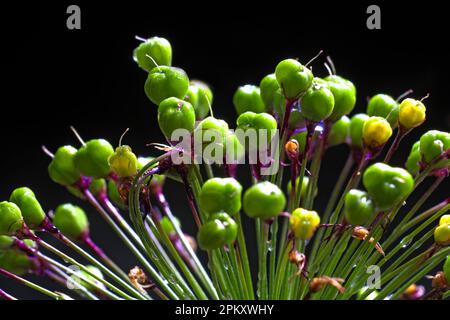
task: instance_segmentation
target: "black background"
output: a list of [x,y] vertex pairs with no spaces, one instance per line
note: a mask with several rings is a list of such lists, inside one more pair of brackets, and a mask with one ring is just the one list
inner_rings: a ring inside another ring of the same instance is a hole
[[[190,78],[204,80],[212,86],[215,95],[214,104],[215,117],[226,119],[232,128],[236,117],[231,97],[238,86],[249,83],[257,84],[264,75],[273,72],[278,60],[295,56],[305,63],[321,49],[326,53],[312,65],[314,73],[319,76],[327,75],[322,63],[326,54],[332,57],[340,74],[352,80],[358,88],[358,101],[354,112],[365,112],[367,97],[380,92],[385,92],[396,96],[412,88],[417,99],[429,93],[426,123],[405,139],[394,160],[395,164],[402,165],[412,144],[422,133],[431,128],[448,131],[450,126],[449,96],[448,27],[442,2],[427,2],[427,6],[398,1],[396,6],[380,3],[382,15],[382,30],[366,29],[366,8],[370,3],[343,3],[339,6],[321,2],[276,2],[253,4],[226,2],[190,3],[182,5],[169,1],[156,4],[152,1],[140,2],[73,2],[81,7],[82,30],[67,30],[66,25],[68,2],[59,1],[49,4],[31,5],[24,3],[1,7],[1,61],[0,132],[1,142],[0,200],[6,199],[15,187],[26,185],[33,189],[47,210],[62,202],[71,201],[81,204],[48,178],[46,169],[49,160],[39,148],[44,143],[51,151],[64,144],[78,145],[68,126],[74,125],[85,139],[103,137],[115,144],[126,127],[132,128],[124,140],[140,155],[154,155],[159,153],[145,146],[148,142],[164,142],[156,121],[156,108],[145,96],[143,86],[146,75],[132,60],[132,49],[140,43],[133,36],[163,36],[171,41],[174,53],[173,64],[186,70]],[[126,268],[134,266],[134,260],[93,210],[89,210],[93,238],[116,260]],[[346,155],[345,146],[329,152],[324,161],[316,210],[323,209]],[[186,229],[193,230],[193,223],[180,186],[170,182],[167,187],[167,196]],[[33,298],[35,294],[0,278],[0,286],[23,298]],[[429,199],[428,207],[449,195],[448,181]],[[35,281],[45,283],[43,279]]]

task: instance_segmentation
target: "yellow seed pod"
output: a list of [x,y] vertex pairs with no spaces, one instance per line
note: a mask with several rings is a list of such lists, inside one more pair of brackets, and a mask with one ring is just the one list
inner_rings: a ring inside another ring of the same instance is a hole
[[402,100],[399,109],[399,116],[398,120],[401,126],[406,129],[411,129],[416,127],[420,125],[425,121],[426,117],[426,107],[421,101],[409,98]]
[[450,244],[450,224],[448,223],[443,223],[445,224],[441,224],[435,229],[434,234],[434,239],[437,244],[444,246],[446,246]]
[[291,215],[289,221],[290,225],[290,229],[294,232],[295,237],[302,240],[307,240],[311,239],[315,231],[320,223],[320,218],[317,212],[308,210],[301,208],[296,208]]
[[138,163],[136,155],[132,151],[132,149],[127,145],[117,147],[115,153],[110,156],[109,161],[110,166],[111,170],[121,177],[128,177],[132,176],[136,174],[137,170]]
[[439,225],[450,224],[450,215],[444,215],[440,218]]
[[390,125],[387,120],[381,117],[373,116],[365,120],[363,127],[363,140],[364,144],[370,148],[377,148],[382,146],[388,141],[392,134],[392,129]]

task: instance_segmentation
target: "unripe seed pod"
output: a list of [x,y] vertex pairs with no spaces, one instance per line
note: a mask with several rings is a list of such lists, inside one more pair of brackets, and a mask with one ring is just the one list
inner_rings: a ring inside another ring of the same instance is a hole
[[277,66],[275,71],[275,75],[277,80],[280,87],[283,91],[284,96],[288,99],[293,99],[297,98],[307,91],[312,84],[313,79],[313,75],[311,71],[305,66],[296,60],[292,59],[287,59],[280,62]]
[[131,147],[127,146],[128,145],[124,145],[116,148],[115,152],[109,157],[108,161],[110,165],[111,170],[115,173],[120,177],[127,177],[134,176],[137,172],[138,161],[136,155],[132,151]]
[[392,129],[388,122],[384,118],[380,117],[376,117],[372,116],[365,121],[363,127],[363,140],[364,144],[370,148],[374,148],[375,149],[380,147],[384,145],[388,141],[392,134]]
[[154,68],[158,66],[170,66],[172,59],[172,50],[170,42],[164,38],[160,37],[152,37],[141,43],[134,51],[134,57],[139,66],[146,71],[149,72]]
[[76,154],[78,150],[73,147],[68,145],[68,146],[59,147],[48,167],[48,172],[50,177],[53,181],[62,185],[67,186],[71,185],[77,182],[80,178],[80,172],[76,169],[74,160]]
[[[304,198],[306,194],[306,191],[308,187],[309,181],[309,177],[305,176],[304,176],[302,180],[301,193],[301,198]],[[290,194],[292,189],[292,183],[290,182],[287,183],[287,188],[288,194]],[[296,190],[298,190],[300,177],[297,177],[296,182]],[[314,198],[317,194],[317,187],[314,192]]]
[[305,93],[301,100],[301,111],[304,117],[309,120],[317,122],[325,119],[330,116],[333,110],[334,104],[334,97],[328,86],[327,82],[322,79],[314,78],[312,85]]
[[447,282],[448,283],[450,284],[450,256],[447,256],[443,269],[444,274]]
[[362,135],[363,137],[363,127],[365,122],[369,117],[368,115],[364,114],[355,114],[351,119],[349,128],[351,141],[352,146],[362,148],[363,144]]
[[229,133],[229,128],[227,123],[223,120],[217,119],[211,116],[209,116],[200,122],[196,128],[194,134],[194,141],[202,141],[202,151],[209,146],[213,151],[211,155],[213,159],[209,159],[209,155],[203,154],[205,160],[209,161],[213,161],[217,156],[215,152],[217,148],[222,150],[222,156],[226,156],[226,140]]
[[352,82],[341,77],[336,75],[331,75],[323,79],[327,81],[329,89],[333,93],[334,99],[334,107],[332,113],[328,119],[332,121],[335,121],[350,113],[353,109],[355,105],[356,101],[356,91],[355,87]]
[[162,66],[156,67],[150,71],[144,86],[145,92],[147,96],[154,104],[158,105],[165,99],[173,97],[180,99],[184,99],[189,87],[189,79],[184,70],[175,67]]
[[195,115],[197,120],[201,120],[207,116],[210,110],[210,103],[212,106],[213,100],[213,94],[211,90],[208,85],[200,81],[194,80],[190,82],[190,84],[184,100],[190,103],[193,107],[195,111]]
[[374,201],[377,207],[381,211],[383,211],[391,208],[409,195],[412,191],[414,187],[414,180],[409,172],[402,168],[392,167],[383,163],[375,163],[366,169],[363,176],[363,183],[370,196]]
[[24,221],[19,207],[15,204],[11,202],[4,201],[0,203],[0,235],[15,235],[17,231],[19,231],[23,226]]
[[266,181],[255,184],[245,192],[243,202],[244,210],[249,217],[254,218],[269,219],[278,216],[284,208],[286,203],[286,199],[284,194],[276,185]]
[[[430,130],[421,136],[420,141],[419,149],[423,160],[427,163],[429,163],[436,159],[449,149],[450,149],[450,134],[446,132],[443,132],[435,130]],[[450,166],[450,159],[444,159],[435,164],[436,168],[444,168]]]
[[54,225],[66,236],[72,239],[78,239],[89,232],[89,223],[86,215],[83,209],[77,206],[67,203],[58,206],[55,211],[54,215],[53,220]]
[[398,119],[399,111],[399,105],[395,99],[388,95],[384,94],[377,94],[371,98],[368,104],[367,109],[367,114],[370,116],[376,116],[381,117],[386,119],[392,127],[396,127]]
[[[266,136],[266,148],[269,148],[271,142],[277,128],[277,122],[275,118],[269,114],[264,112],[260,113],[256,113],[249,111],[240,115],[237,120],[237,128],[238,128],[244,131],[251,130],[255,130],[256,135],[257,139],[257,146],[250,144],[249,147],[251,149],[260,147],[260,137]],[[240,142],[243,143],[243,141]]]
[[102,178],[98,178],[100,179],[94,179],[89,186],[89,190],[95,197],[100,196],[100,195],[105,193],[107,188],[106,184],[106,180]]
[[298,208],[293,211],[290,217],[289,222],[290,228],[293,232],[296,238],[303,240],[307,240],[311,239],[320,223],[320,218],[316,211],[310,211],[302,208]]
[[293,140],[297,141],[298,145],[298,149],[300,153],[304,152],[305,151],[307,136],[308,133],[307,130],[303,130],[291,136],[290,139]]
[[190,132],[194,131],[195,121],[195,111],[191,104],[187,102],[174,97],[169,98],[161,102],[158,108],[158,120],[159,126],[164,135],[170,140],[173,132],[178,129],[184,129]]
[[20,276],[22,276],[26,274],[33,268],[33,264],[29,257],[25,252],[17,250],[18,249],[11,248],[0,253],[0,268],[1,268],[14,274]]
[[80,285],[86,288],[87,290],[95,292],[97,289],[97,287],[105,288],[104,284],[98,280],[93,276],[89,273],[95,274],[99,279],[104,279],[104,277],[101,271],[101,270],[94,266],[90,265],[86,265],[87,270],[88,269],[90,273],[83,270],[78,270],[77,273],[78,274],[91,282],[95,284],[95,286],[81,279],[80,280]]
[[264,112],[265,110],[265,106],[260,94],[260,90],[259,87],[252,85],[245,85],[238,88],[233,97],[233,103],[235,107],[237,114],[239,115],[245,112],[250,111],[257,113]]
[[233,243],[237,237],[238,227],[234,220],[226,213],[216,213],[210,217],[210,220],[201,226],[198,233],[197,238],[198,243],[200,247],[204,250],[212,250],[217,249],[226,245]]
[[9,249],[13,246],[14,242],[15,241],[13,237],[8,236],[4,235],[0,235],[0,255],[1,255],[3,251]]
[[22,187],[14,190],[10,197],[10,201],[16,204],[20,209],[24,220],[27,225],[31,228],[35,228],[39,226],[46,219],[46,215],[39,202],[36,198],[32,190],[26,187]]
[[226,136],[225,149],[226,164],[237,164],[242,162],[240,162],[245,156],[245,151],[244,147],[241,143],[238,138],[235,134],[229,134]]
[[401,126],[406,129],[411,129],[416,127],[420,125],[425,121],[426,117],[426,109],[424,105],[421,101],[409,98],[402,101],[399,107],[399,116],[398,120]]
[[413,145],[405,165],[406,169],[413,175],[416,175],[420,170],[421,153],[420,152],[420,142],[418,141],[413,144]]
[[434,234],[434,239],[437,244],[444,246],[450,245],[450,224],[446,223],[440,225],[435,229]]
[[345,203],[344,210],[346,219],[350,224],[355,225],[363,225],[373,220],[375,214],[375,210],[374,205],[372,201],[366,192],[355,189],[352,189],[346,194],[345,199]]
[[349,136],[350,128],[350,119],[346,116],[344,115],[337,121],[333,124],[328,135],[328,144],[331,146],[338,145],[346,142]]
[[447,215],[443,215],[440,219],[439,221],[439,225],[448,224],[450,224],[450,216],[448,213]]
[[82,145],[75,155],[74,161],[77,169],[82,175],[94,178],[103,178],[108,176],[110,172],[110,166],[108,160],[110,156],[114,153],[114,149],[109,142],[103,139],[94,139],[89,141]]
[[241,203],[242,187],[236,179],[232,178],[213,178],[208,180],[203,184],[200,196],[200,206],[204,212],[211,214],[223,211],[232,216],[238,213],[241,208]]
[[280,88],[278,82],[274,73],[266,76],[261,80],[260,85],[260,94],[266,108],[265,109],[266,111],[270,111],[273,109],[274,105],[274,97],[276,93]]

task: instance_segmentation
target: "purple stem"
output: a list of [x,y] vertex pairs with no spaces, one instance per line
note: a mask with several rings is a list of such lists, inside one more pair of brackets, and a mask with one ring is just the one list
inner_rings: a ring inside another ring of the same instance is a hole
[[396,136],[390,148],[387,153],[385,158],[383,162],[385,163],[389,163],[393,155],[398,148],[399,145],[401,141],[410,131],[410,129],[408,130],[405,129],[401,126],[400,125],[396,135]]
[[286,102],[285,115],[284,113],[283,121],[280,133],[280,137],[282,138],[282,141],[284,141],[284,135],[287,130],[292,109],[293,106],[296,101],[296,99],[292,99],[292,100],[287,99]]
[[12,300],[17,300],[17,298],[16,298],[2,290],[1,288],[0,290],[0,297],[4,299],[5,300],[9,300],[14,301]]

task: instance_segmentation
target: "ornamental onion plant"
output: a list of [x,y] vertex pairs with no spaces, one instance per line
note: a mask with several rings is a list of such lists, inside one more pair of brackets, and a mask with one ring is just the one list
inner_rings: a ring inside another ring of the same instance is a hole
[[[450,174],[450,133],[434,130],[426,132],[413,144],[409,155],[403,155],[404,167],[393,166],[391,160],[403,138],[412,130],[418,130],[426,118],[425,98],[400,97],[396,99],[387,94],[376,94],[368,100],[366,113],[351,114],[357,102],[355,84],[337,74],[330,58],[325,65],[328,73],[318,74],[310,68],[320,57],[306,63],[293,59],[282,59],[258,85],[242,84],[231,99],[237,114],[235,124],[214,117],[214,95],[206,82],[191,79],[183,69],[172,65],[172,48],[169,41],[158,36],[147,39],[137,38],[141,42],[134,52],[135,63],[148,75],[143,88],[150,104],[157,109],[157,124],[167,140],[149,144],[154,153],[152,157],[136,156],[131,146],[123,144],[125,131],[116,148],[108,140],[97,138],[86,140],[73,127],[74,143],[54,150],[42,149],[49,158],[48,177],[72,195],[85,201],[86,209],[66,202],[52,209],[39,201],[39,192],[24,186],[11,191],[11,196],[0,203],[0,274],[53,299],[131,300],[174,299],[243,299],[341,300],[352,299],[447,299],[450,295],[450,197],[444,198],[429,208],[424,203]],[[91,237],[87,206],[95,210],[134,257],[136,267],[125,271],[108,256],[109,247],[100,248]],[[342,166],[338,181],[325,181],[334,187],[323,210],[317,210],[316,195],[321,192],[318,183],[324,156],[329,149],[346,144],[347,160]],[[185,203],[184,212],[173,212],[165,194],[166,183],[181,185],[184,191],[176,199]],[[28,273],[47,277],[61,286],[61,291],[53,291],[27,280]],[[187,233],[178,220],[182,216],[190,216],[197,227]],[[64,246],[62,250],[50,244],[42,234],[51,235]],[[7,287],[1,287],[0,298],[14,300]],[[240,172],[248,170],[252,181],[245,184]],[[433,180],[428,188],[417,188],[426,180]]]

